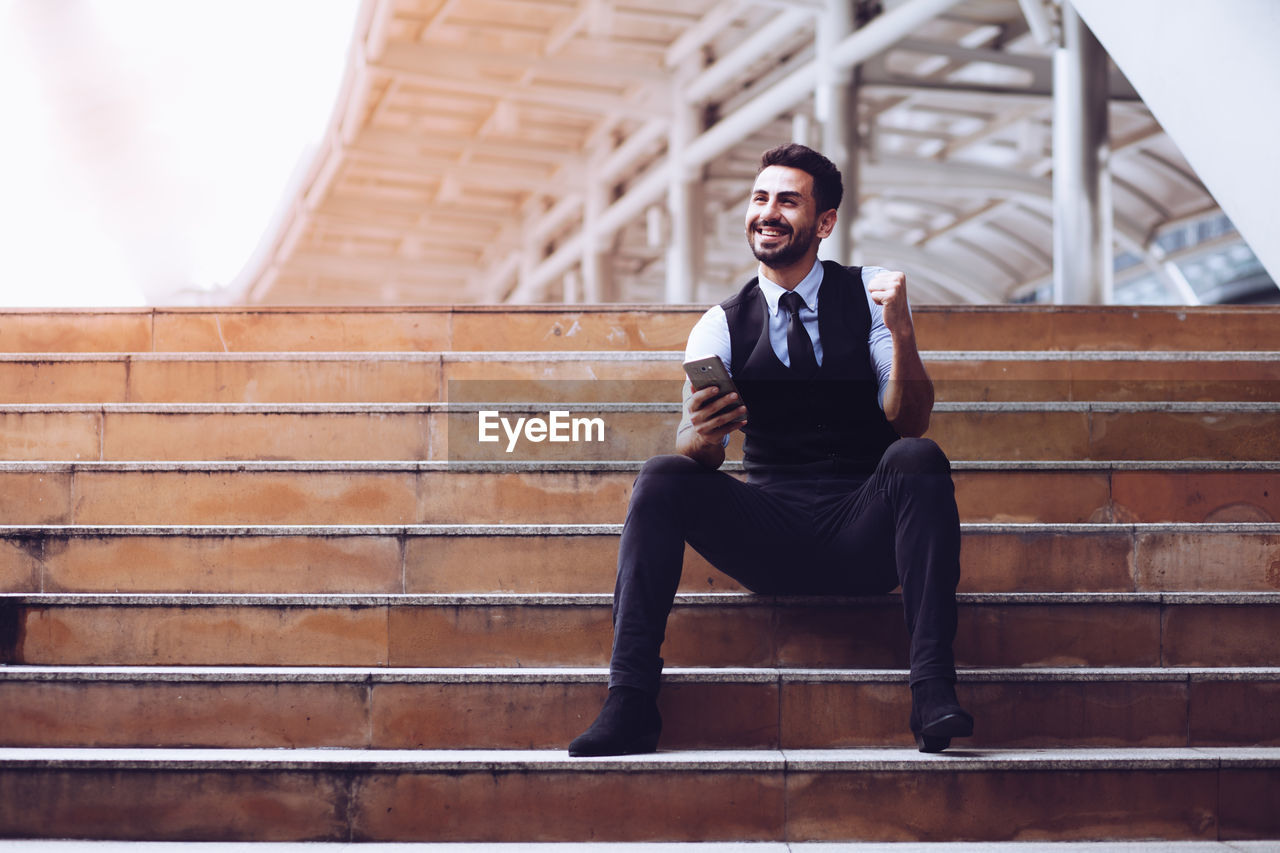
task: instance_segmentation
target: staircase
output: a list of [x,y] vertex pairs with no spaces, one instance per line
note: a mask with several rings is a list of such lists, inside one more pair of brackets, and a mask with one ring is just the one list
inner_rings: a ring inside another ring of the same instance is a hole
[[[907,730],[905,632],[896,596],[836,600],[751,597],[690,551],[665,650],[663,751],[651,756],[570,761],[563,747],[592,720],[605,693],[614,557],[630,484],[643,458],[669,450],[678,413],[680,349],[699,310],[542,307],[11,312],[0,316],[0,675],[0,837],[228,841],[778,841],[1233,840],[1280,839],[1280,311],[1264,309],[919,307],[915,317],[940,397],[931,434],[952,457],[964,535],[958,654],[962,697],[978,719],[976,736],[939,756],[916,753]],[[562,410],[607,423],[607,442],[479,442],[478,418],[498,400],[512,417]]]

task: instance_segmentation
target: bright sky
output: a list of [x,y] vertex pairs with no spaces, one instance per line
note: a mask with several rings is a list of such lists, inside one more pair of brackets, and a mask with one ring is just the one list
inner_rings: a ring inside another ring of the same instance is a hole
[[359,0],[0,0],[0,307],[113,306],[193,303],[192,292],[226,286],[236,278],[271,222],[295,170],[304,168],[328,124],[346,61]]

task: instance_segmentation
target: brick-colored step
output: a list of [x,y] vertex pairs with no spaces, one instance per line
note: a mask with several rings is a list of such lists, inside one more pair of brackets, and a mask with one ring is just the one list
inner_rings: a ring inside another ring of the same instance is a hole
[[[332,747],[392,749],[562,749],[591,722],[604,699],[607,673],[604,669],[367,669],[10,667],[0,668],[0,746],[93,747]],[[1280,746],[1280,669],[1202,668],[1092,669],[1072,668],[961,670],[959,690],[979,724],[965,747],[1067,747]],[[666,669],[660,694],[664,749],[912,746],[906,723],[911,705],[905,670],[692,669]]]
[[[600,666],[607,663],[611,638],[610,595],[372,595],[354,596],[70,595],[0,595],[0,661],[35,665],[316,666]],[[956,659],[962,666],[1270,666],[1280,654],[1280,593],[962,593]],[[821,667],[904,667],[907,637],[897,596],[850,599],[778,599],[733,593],[678,595],[669,624],[663,658],[672,666]]]
[[[7,590],[27,592],[388,593],[540,593],[610,592],[613,588],[620,525],[222,526],[0,526],[0,575]],[[1080,524],[962,524],[961,590],[982,592],[1133,591],[1273,591],[1280,587],[1280,524]],[[691,593],[742,589],[688,548],[681,588]]]
[[[1217,351],[1145,352],[1107,351],[981,351],[925,349],[922,354],[941,401],[1280,401],[1280,351]],[[531,400],[625,402],[673,401],[680,398],[683,375],[679,366],[683,351],[669,352],[514,352],[446,353],[441,355],[442,384],[452,402],[483,401],[518,402]]]
[[[563,401],[568,402],[668,402],[680,400],[683,375],[680,369],[681,352],[620,352],[336,353],[38,354],[0,355],[0,404],[69,403],[370,403]],[[1266,402],[1280,400],[1280,353],[1218,352],[1136,353],[1114,352],[924,352],[939,400],[1035,401],[1040,400],[1113,401],[1205,400]]]
[[[1250,403],[962,402],[936,405],[927,436],[938,442],[951,458],[979,460],[1100,460],[1133,459],[1272,460],[1280,457],[1280,403]],[[605,441],[585,440],[598,435],[583,429],[580,440],[532,442],[522,437],[513,440],[499,419],[518,425],[518,417],[549,419],[548,406],[527,405],[489,408],[481,405],[455,404],[431,412],[448,418],[444,430],[433,424],[432,437],[444,435],[447,445],[433,444],[432,453],[445,453],[450,460],[609,460],[642,459],[671,451],[680,410],[676,404],[632,404],[565,407],[559,434],[567,437],[573,421],[600,418]],[[733,440],[728,451],[731,458],[740,457],[741,441]]]
[[[554,400],[616,402],[680,400],[681,389],[680,353],[609,352],[591,353],[336,353],[181,353],[0,355],[0,404],[111,403],[407,403],[459,401]],[[1250,362],[1244,368],[1264,382],[1266,363]]]
[[[111,404],[99,406],[0,406],[0,454],[11,460],[273,460],[630,461],[670,452],[679,415],[677,404],[596,404],[560,409],[523,405],[490,410],[479,404],[318,405]],[[1280,403],[969,403],[938,403],[928,433],[952,458],[973,460],[1188,459],[1213,460],[1280,460]],[[542,439],[510,438],[501,423],[503,417],[520,437],[519,417],[543,420]],[[738,441],[731,443],[731,456],[741,453]],[[552,411],[564,412],[553,422]]]
[[[538,306],[493,306],[350,308],[255,308],[29,311],[0,311],[0,352],[150,352],[597,350],[671,350],[683,348],[688,332],[707,306]],[[925,348],[963,350],[978,342],[986,349],[1019,350],[1035,347],[1051,350],[1277,350],[1277,309],[1269,306],[1140,307],[1122,306],[917,306],[913,309],[918,335]]]
[[[337,462],[0,463],[0,517],[12,524],[76,524],[99,525],[152,524],[392,524],[613,523],[622,518],[640,463],[553,463]],[[979,462],[951,461],[962,521],[1037,523],[1271,522],[1280,520],[1280,462]],[[742,477],[741,466],[729,462],[724,470]]]
[[[1144,352],[948,351],[926,350],[922,353],[939,401],[1241,401],[1272,402],[1280,400],[1280,352]],[[618,352],[614,353],[494,353],[444,353],[441,363],[442,386],[451,402],[485,401],[512,402],[533,401],[668,402],[680,399],[683,376],[679,366],[683,353]],[[342,388],[336,394],[350,394]]]
[[683,348],[689,330],[706,308],[655,306],[640,308],[541,306],[518,308],[477,306],[412,308],[398,306],[363,308],[270,308],[164,309],[100,311],[7,311],[0,314],[0,350],[8,352],[319,352],[365,351],[382,352],[512,350],[669,350]]
[[1280,828],[1280,757],[1275,749],[989,750],[940,758],[902,749],[709,751],[583,761],[551,751],[185,750],[0,750],[0,832],[8,836],[161,840],[470,841],[667,840],[700,841],[860,840],[879,841],[1054,839],[1235,839],[1272,837]]
[[1274,401],[1280,398],[1280,352],[1061,352],[1045,351],[973,352],[924,351],[923,356],[939,401],[991,400],[996,401]]

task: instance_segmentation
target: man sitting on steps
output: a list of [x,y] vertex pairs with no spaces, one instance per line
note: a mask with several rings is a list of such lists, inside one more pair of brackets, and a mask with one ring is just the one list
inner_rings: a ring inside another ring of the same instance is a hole
[[[972,733],[973,719],[957,702],[952,644],[955,637],[960,531],[948,459],[934,442],[919,437],[927,430],[935,394],[918,353],[903,273],[817,261],[819,243],[834,230],[843,189],[839,171],[826,157],[794,143],[765,151],[746,212],[746,234],[760,273],[735,296],[706,312],[689,335],[686,360],[718,354],[741,392],[714,402],[718,389],[686,387],[675,453],[646,462],[636,480],[622,534],[613,604],[614,635],[608,697],[594,724],[569,745],[571,756],[592,756],[652,752],[657,746],[662,723],[656,703],[662,664],[659,652],[681,573],[685,542],[751,591],[766,594],[885,594],[900,584],[910,641],[911,730],[921,751],[935,752]],[[744,432],[745,484],[719,470],[731,432]]]

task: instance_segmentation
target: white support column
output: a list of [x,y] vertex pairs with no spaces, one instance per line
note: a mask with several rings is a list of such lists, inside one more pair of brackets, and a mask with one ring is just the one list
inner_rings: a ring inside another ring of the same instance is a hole
[[811,123],[807,114],[798,112],[792,115],[792,122],[791,141],[802,145],[811,146]]
[[857,143],[857,67],[843,68],[834,62],[833,55],[837,46],[855,30],[854,0],[830,0],[816,28],[816,52],[818,60],[818,81],[815,93],[815,112],[822,129],[822,153],[840,169],[844,180],[845,194],[838,211],[837,229],[821,244],[820,255],[824,258],[848,264],[851,256],[851,228],[857,213],[858,156]]
[[537,301],[542,289],[533,283],[537,275],[539,267],[543,260],[543,244],[532,235],[526,234],[521,250],[517,274],[517,285],[509,300],[514,303],[527,303]]
[[1069,1],[1062,6],[1063,44],[1054,54],[1053,202],[1054,216],[1054,302],[1058,304],[1105,304],[1113,302],[1113,218],[1109,164],[1108,56]]
[[599,221],[601,215],[608,205],[608,182],[597,165],[593,164],[588,173],[584,207],[583,232],[584,244],[582,262],[582,297],[585,302],[593,304],[609,301],[611,296],[611,269],[607,252],[607,238],[601,232]]
[[686,154],[689,143],[702,131],[699,125],[700,109],[687,104],[678,86],[674,88],[672,125],[670,132],[668,155],[668,206],[669,240],[666,255],[665,303],[690,303],[694,301],[702,250],[702,196],[699,176],[702,169],[698,166],[689,164]]
[[569,270],[563,278],[563,303],[568,304],[576,304],[581,302],[582,286],[582,277],[577,270]]

